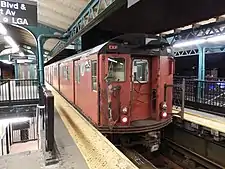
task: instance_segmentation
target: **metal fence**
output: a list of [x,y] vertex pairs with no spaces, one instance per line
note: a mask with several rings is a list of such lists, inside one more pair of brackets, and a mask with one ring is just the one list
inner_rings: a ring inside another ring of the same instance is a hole
[[39,96],[38,89],[38,83],[37,79],[26,79],[22,80],[14,79],[10,79],[4,80],[0,80],[0,106],[19,105],[31,104],[35,104],[38,103]]
[[[202,109],[202,110],[212,112],[212,113],[225,115],[225,81],[202,81],[190,79],[185,79],[185,97],[184,95],[185,106],[190,108],[199,110]],[[182,98],[181,89],[177,88],[176,85],[181,84],[182,84],[182,78],[174,78],[174,82],[175,86],[173,92],[173,101],[174,105],[179,106],[182,104]]]
[[24,142],[37,140],[37,135],[35,127],[36,127],[36,120],[35,122],[36,117],[33,117],[28,120],[23,122],[22,122],[14,124],[12,124],[12,132],[11,130],[12,134],[11,142],[12,144],[16,143],[19,143]]

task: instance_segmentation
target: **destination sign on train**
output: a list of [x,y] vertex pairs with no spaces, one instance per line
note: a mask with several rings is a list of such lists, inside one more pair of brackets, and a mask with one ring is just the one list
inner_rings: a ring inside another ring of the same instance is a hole
[[35,26],[37,25],[37,1],[35,0],[0,0],[0,22],[4,23],[13,24],[24,26],[32,25]]

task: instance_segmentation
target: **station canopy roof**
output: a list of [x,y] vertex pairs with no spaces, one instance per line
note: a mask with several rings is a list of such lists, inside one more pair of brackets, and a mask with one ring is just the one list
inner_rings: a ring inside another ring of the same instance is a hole
[[[223,0],[214,1],[212,0],[201,0],[199,1],[193,0],[181,2],[177,0],[172,0],[170,1],[166,0],[160,1],[140,0],[141,4],[137,4],[136,8],[140,8],[138,12],[134,12],[134,8],[129,9],[121,8],[117,13],[110,17],[105,21],[96,26],[100,29],[111,30],[112,27],[116,31],[128,31],[127,29],[132,32],[139,31],[138,33],[145,31],[147,29],[152,32],[159,33],[157,30],[164,32],[177,27],[178,26],[185,26],[202,20],[209,19],[212,17],[216,17],[225,13],[224,7],[225,1]],[[30,0],[33,1],[37,1],[38,7],[38,23],[43,26],[49,28],[56,30],[56,32],[65,32],[69,28],[89,2],[91,0]],[[17,44],[22,45],[27,45],[36,47],[36,43],[34,39],[30,33],[25,30],[15,26],[11,25],[5,25],[6,28],[10,36],[14,39]],[[51,51],[58,41],[59,40],[48,40],[44,47],[46,50]],[[0,51],[5,48],[6,43],[0,34]],[[126,18],[130,18],[128,22]],[[146,14],[147,12],[151,12],[147,15]]]
[[[76,19],[87,4],[89,0],[31,0],[33,1],[37,1],[37,14],[38,24],[40,24],[42,28],[43,27],[52,29],[53,28],[56,32],[65,32],[68,28],[75,20]],[[13,38],[15,42],[21,46],[23,45],[27,45],[35,47],[36,43],[34,39],[31,34],[24,29],[22,29],[19,27],[12,25],[4,24],[5,28],[6,28],[9,35]],[[55,46],[58,41],[56,40],[48,40],[45,45],[44,48],[49,51]],[[4,49],[7,44],[4,40],[0,34],[0,52]]]

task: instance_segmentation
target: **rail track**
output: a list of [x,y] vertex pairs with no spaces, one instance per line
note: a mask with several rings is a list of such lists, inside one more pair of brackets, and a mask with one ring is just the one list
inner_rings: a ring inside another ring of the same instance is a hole
[[225,167],[222,166],[196,153],[182,146],[167,138],[165,138],[162,143],[162,145],[160,151],[153,153],[149,152],[148,150],[143,147],[133,148],[118,147],[124,155],[125,155],[140,169],[224,169]]
[[160,154],[155,155],[154,158],[152,155],[151,157],[144,153],[141,153],[135,150],[135,148],[130,148],[120,147],[119,149],[140,169],[184,169],[182,168],[176,164],[172,162],[172,161]]
[[[187,148],[182,146],[167,138],[164,140],[163,147],[164,145],[164,150],[162,154],[172,161],[180,166],[184,169],[224,169],[224,167],[202,156],[194,152]],[[166,145],[166,149],[165,147]]]

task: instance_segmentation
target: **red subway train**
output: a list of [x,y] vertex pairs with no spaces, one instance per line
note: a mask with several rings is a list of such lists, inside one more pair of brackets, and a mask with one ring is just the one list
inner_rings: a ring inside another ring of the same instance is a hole
[[108,137],[115,139],[119,142],[125,144],[143,144],[152,148],[152,152],[158,148],[160,141],[160,131],[169,124],[172,120],[171,114],[172,110],[172,90],[171,86],[173,82],[174,63],[174,59],[172,54],[172,50],[167,41],[161,37],[143,34],[126,34],[112,39],[107,42],[89,50],[74,55],[67,58],[45,66],[45,80],[49,83],[72,104],[79,109],[81,114],[87,118],[98,130]]

